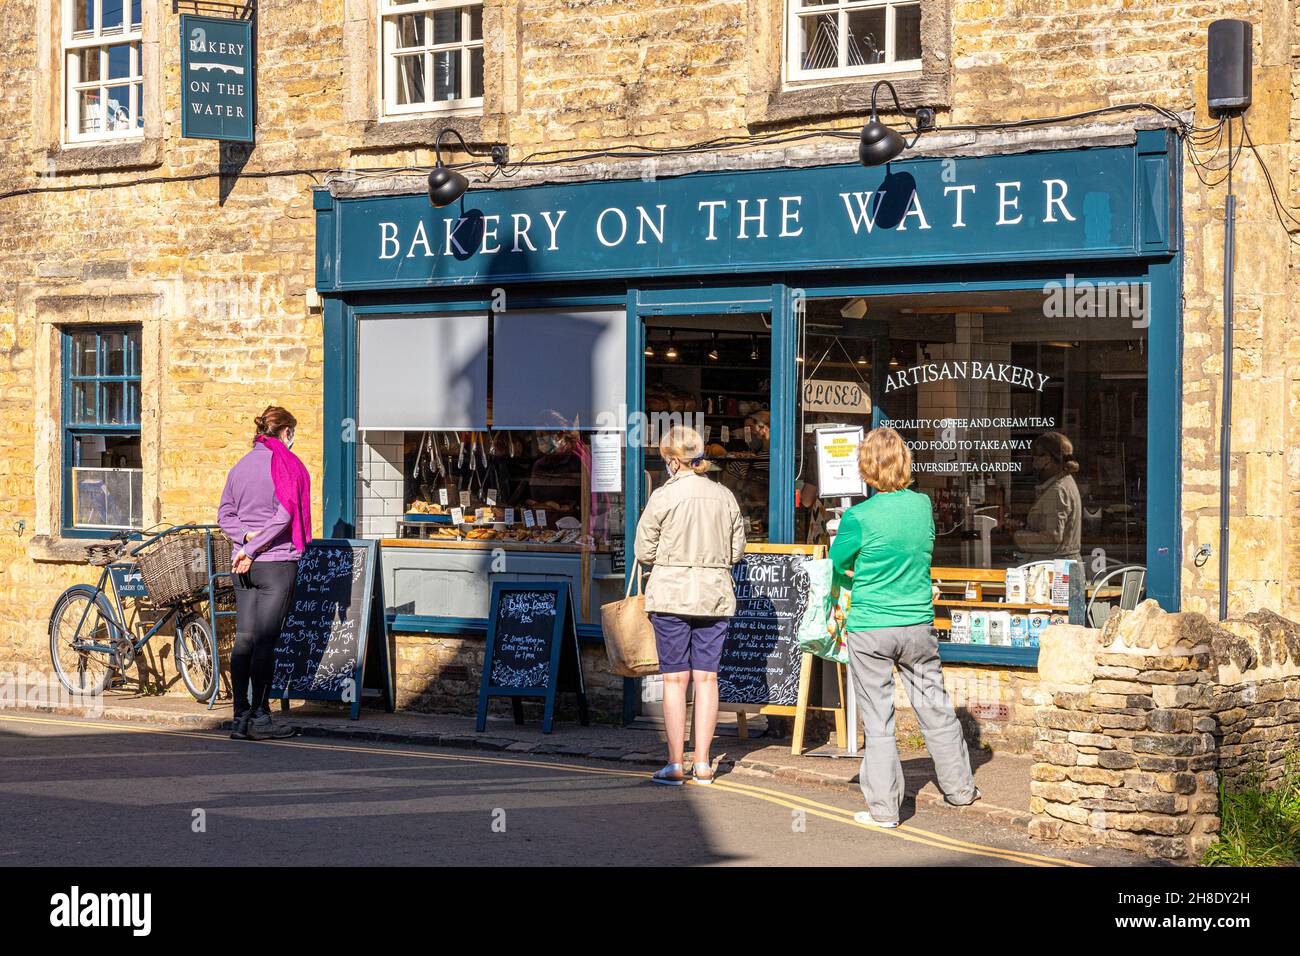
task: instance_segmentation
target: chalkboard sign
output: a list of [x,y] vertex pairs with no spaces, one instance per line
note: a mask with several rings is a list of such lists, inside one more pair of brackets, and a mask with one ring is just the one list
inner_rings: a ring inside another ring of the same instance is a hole
[[337,700],[351,703],[351,718],[358,719],[363,692],[377,689],[390,713],[394,708],[391,661],[380,574],[378,542],[343,539],[317,539],[309,542],[298,562],[294,591],[276,647],[270,697],[282,699],[286,707],[288,699]]
[[809,578],[801,565],[812,559],[810,555],[797,553],[748,553],[732,571],[738,605],[725,640],[718,675],[720,701],[725,703],[794,706],[798,701],[800,671],[803,651],[796,639],[797,628],[809,604]]
[[493,584],[490,615],[476,728],[481,732],[485,729],[488,699],[494,696],[511,696],[516,723],[522,723],[522,698],[536,697],[545,699],[543,732],[551,733],[557,690],[577,692],[580,720],[584,726],[588,724],[587,706],[579,656],[575,621],[568,582],[499,582]]

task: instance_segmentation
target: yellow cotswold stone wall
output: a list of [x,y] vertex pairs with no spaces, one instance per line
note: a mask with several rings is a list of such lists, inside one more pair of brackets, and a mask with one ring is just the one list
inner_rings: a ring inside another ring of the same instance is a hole
[[[210,519],[226,469],[248,444],[251,417],[269,402],[285,404],[301,418],[298,450],[320,478],[321,321],[305,298],[313,280],[313,225],[309,188],[335,170],[430,163],[434,121],[375,123],[373,0],[283,0],[259,11],[258,144],[249,156],[232,149],[223,156],[237,172],[218,177],[219,146],[180,138],[177,18],[166,0],[145,0],[146,143],[100,151],[58,147],[59,73],[57,0],[6,0],[0,30],[4,83],[0,85],[0,553],[0,666],[45,661],[45,621],[56,593],[90,574],[57,539],[59,468],[57,329],[81,322],[140,321],[145,341],[144,441],[147,521]],[[847,128],[862,124],[865,84],[841,84],[825,92],[784,94],[778,79],[782,0],[528,0],[487,0],[484,115],[452,121],[478,142],[506,141],[515,157],[542,150],[589,149],[631,142],[665,145],[814,124]],[[1214,18],[1239,15],[1255,23],[1255,105],[1248,116],[1251,134],[1274,174],[1283,202],[1294,208],[1300,13],[1285,0],[1220,0],[1216,3],[1099,0],[925,0],[927,77],[909,87],[940,107],[940,124],[1015,120],[1141,100],[1205,116],[1203,75],[1205,26]],[[1234,173],[1240,194],[1237,287],[1233,606],[1300,614],[1300,449],[1295,442],[1300,405],[1300,340],[1293,311],[1297,266],[1255,159],[1246,152]],[[1215,560],[1198,570],[1190,560],[1199,542],[1217,544],[1217,451],[1223,187],[1206,188],[1190,168],[1185,170],[1183,600],[1187,610],[1214,610]]]

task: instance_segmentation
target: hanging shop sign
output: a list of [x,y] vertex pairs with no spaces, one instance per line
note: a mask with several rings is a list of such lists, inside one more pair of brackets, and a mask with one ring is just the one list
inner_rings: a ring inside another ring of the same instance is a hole
[[803,410],[808,413],[831,414],[870,415],[872,406],[867,386],[859,382],[833,381],[810,379],[803,384]]
[[181,25],[182,137],[250,143],[254,142],[256,68],[253,21],[184,14],[180,16]]
[[846,165],[700,173],[661,179],[630,179],[511,188],[471,188],[457,204],[435,210],[424,194],[338,199],[325,190],[318,191],[318,286],[322,291],[364,288],[402,288],[552,279],[833,268],[874,268],[902,265],[1169,255],[1178,235],[1166,133],[1143,131],[1134,145],[963,158],[917,158],[878,168]]

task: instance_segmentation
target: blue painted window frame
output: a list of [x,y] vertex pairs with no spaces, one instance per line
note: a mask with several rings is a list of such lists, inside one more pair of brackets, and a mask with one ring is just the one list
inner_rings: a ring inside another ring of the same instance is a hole
[[[97,539],[109,537],[121,529],[78,528],[72,525],[72,469],[74,465],[74,438],[100,435],[118,437],[141,434],[140,400],[132,401],[132,389],[123,387],[123,423],[105,423],[98,420],[102,414],[98,394],[100,385],[114,383],[125,385],[141,383],[141,326],[137,324],[107,323],[102,325],[66,327],[62,329],[60,350],[61,384],[62,493],[61,498],[60,533],[63,537]],[[103,371],[105,357],[103,339],[106,335],[127,333],[128,374],[110,375]],[[72,421],[74,384],[93,382],[97,391],[96,421],[92,423]],[[76,375],[73,370],[73,337],[88,334],[95,336],[96,369],[94,375]],[[136,336],[133,344],[130,336],[131,332]]]
[[[603,289],[584,296],[557,295],[543,287],[511,291],[512,308],[624,304],[627,310],[627,402],[629,416],[643,411],[645,317],[679,314],[771,313],[773,328],[772,467],[769,540],[789,544],[794,536],[794,465],[796,444],[792,416],[777,410],[793,408],[797,389],[795,298],[801,292],[809,298],[1037,290],[1072,273],[1079,281],[1150,281],[1152,310],[1148,338],[1148,380],[1170,385],[1148,390],[1148,593],[1169,610],[1177,610],[1181,542],[1179,489],[1181,397],[1181,260],[1178,255],[1159,260],[1131,259],[1084,263],[1022,264],[995,268],[891,270],[888,274],[857,273],[789,274],[768,285],[728,285],[721,282]],[[470,298],[459,288],[444,295],[423,296],[375,294],[325,299],[326,382],[343,381],[344,388],[326,387],[326,429],[343,435],[344,418],[355,418],[355,333],[357,316],[488,308],[489,291]],[[352,534],[355,514],[353,469],[340,466],[349,454],[336,443],[326,443],[326,528],[333,534]],[[1037,649],[940,644],[942,660],[1029,667],[1037,664]],[[643,450],[635,448],[625,456],[626,530],[630,541],[643,500],[640,484],[644,466]],[[403,616],[392,621],[395,629],[431,633],[482,633],[487,622]],[[582,638],[599,641],[599,626],[584,625]]]

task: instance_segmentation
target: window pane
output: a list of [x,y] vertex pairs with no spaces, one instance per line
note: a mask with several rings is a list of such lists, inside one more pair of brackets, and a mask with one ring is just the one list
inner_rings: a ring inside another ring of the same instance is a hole
[[426,29],[426,17],[422,14],[410,14],[396,18],[395,25],[397,49],[421,47],[425,45]]
[[434,53],[434,101],[441,101],[452,100],[460,98],[460,73],[461,57],[458,49]]
[[427,102],[423,64],[425,59],[423,55],[396,57],[397,81],[397,102],[402,105]]
[[138,381],[127,382],[128,404],[127,413],[129,421],[134,424],[140,423],[140,404],[141,386]]
[[895,60],[921,59],[921,50],[920,19],[921,19],[920,4],[896,7],[895,16]]
[[75,424],[92,424],[96,422],[96,384],[92,382],[73,382],[71,390],[69,416],[68,420]]
[[95,333],[80,332],[72,334],[70,338],[72,374],[76,376],[89,376],[97,374],[96,356],[97,338]]
[[116,44],[108,47],[108,79],[116,80],[129,78],[131,74],[131,44]]
[[141,330],[137,328],[126,332],[127,348],[126,374],[133,375],[140,375],[140,354]]
[[97,81],[101,78],[100,63],[100,48],[96,48],[82,51],[74,55],[79,62],[78,74],[80,82],[92,82]]
[[127,424],[124,406],[125,394],[124,382],[105,382],[100,387],[99,397],[101,402],[99,422],[103,424]]
[[83,133],[101,132],[104,128],[104,124],[101,98],[99,89],[83,90],[78,93],[78,129]]
[[801,18],[803,50],[802,68],[806,70],[830,69],[838,66],[838,18],[835,13]]
[[74,469],[71,476],[73,487],[73,525],[77,527],[131,528],[140,526],[140,500],[142,485],[142,471],[138,469]]
[[848,43],[847,48],[848,66],[860,66],[884,62],[886,41],[886,9],[882,7],[848,12]]
[[131,11],[131,24],[138,27],[142,22],[142,4],[141,0],[132,0]]
[[483,49],[479,47],[470,50],[470,97],[474,98],[483,97]]
[[136,84],[136,107],[137,111],[136,120],[136,127],[141,130],[144,126],[144,107],[143,84]]
[[102,30],[106,31],[113,30],[120,30],[123,25],[123,0],[101,0],[102,20]]
[[129,86],[110,87],[107,91],[106,110],[106,128],[110,131],[126,130],[130,128],[129,104],[130,90]]
[[482,5],[477,5],[469,8],[469,16],[470,22],[468,38],[472,40],[480,40],[483,38],[482,27]]
[[106,332],[101,335],[101,341],[105,359],[104,374],[111,376],[120,376],[128,374],[127,367],[127,338],[126,333],[118,331]]
[[434,43],[441,44],[460,41],[463,35],[462,24],[462,8],[452,8],[433,11],[434,31]]
[[74,36],[78,36],[93,32],[94,27],[93,16],[94,5],[93,0],[74,0],[73,4],[72,25]]
[[141,468],[141,441],[139,435],[78,435],[73,437],[73,456],[72,460],[74,467],[85,469],[110,468]]

